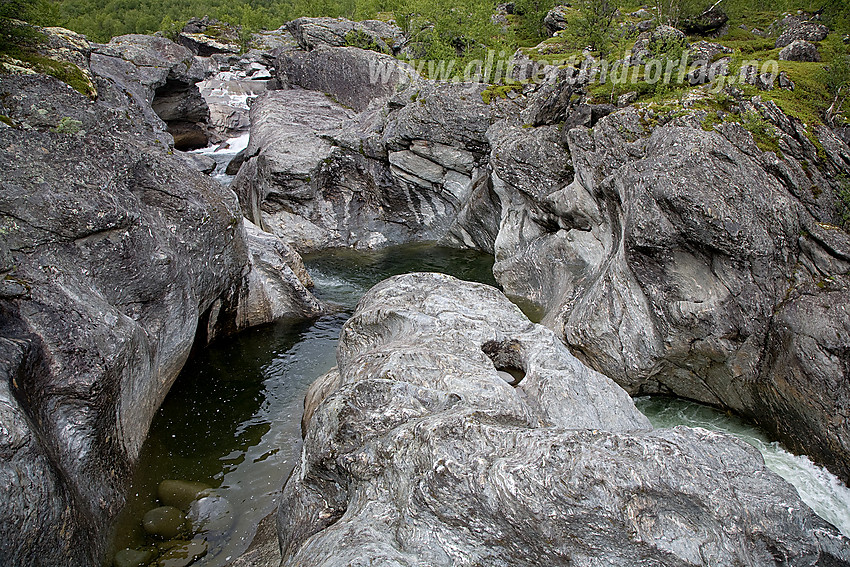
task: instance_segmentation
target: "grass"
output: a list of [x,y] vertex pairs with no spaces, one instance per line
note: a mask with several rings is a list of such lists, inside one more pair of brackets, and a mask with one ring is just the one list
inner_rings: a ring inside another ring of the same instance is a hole
[[481,93],[482,101],[486,104],[490,104],[491,101],[497,98],[503,99],[507,99],[511,92],[517,92],[521,93],[523,88],[522,83],[511,81],[505,85],[491,85]]
[[47,57],[35,51],[35,48],[26,47],[9,49],[4,53],[0,53],[0,62],[4,59],[11,63],[30,69],[34,71],[52,76],[67,84],[82,94],[93,99],[97,94],[96,88],[86,74],[78,67],[72,63]]

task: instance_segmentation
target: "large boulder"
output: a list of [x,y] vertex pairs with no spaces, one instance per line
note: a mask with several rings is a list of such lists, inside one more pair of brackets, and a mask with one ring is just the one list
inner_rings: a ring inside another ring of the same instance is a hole
[[278,79],[283,87],[297,87],[327,93],[335,98],[338,102],[359,112],[365,110],[374,99],[386,99],[411,86],[418,78],[413,68],[393,57],[354,47],[333,48],[319,47],[310,51],[291,51],[283,53],[278,62]]
[[[280,90],[267,93],[257,98],[251,108],[251,138],[245,153],[247,157],[232,185],[238,196],[245,217],[260,227],[282,237],[302,251],[334,245],[336,237],[333,229],[351,214],[344,209],[350,204],[343,199],[324,199],[316,185],[322,167],[329,162],[334,147],[325,137],[338,130],[351,113],[321,93],[301,90]],[[339,188],[328,188],[338,194]]]
[[778,48],[784,47],[798,40],[803,40],[809,42],[818,42],[824,40],[829,33],[829,29],[822,24],[812,21],[803,21],[790,24],[784,29],[775,42],[775,47]]
[[148,118],[150,111],[118,82],[95,74],[99,96],[94,102],[55,79],[43,76],[3,77],[1,112],[13,126],[0,129],[0,162],[4,172],[0,185],[0,337],[0,408],[0,534],[0,563],[7,565],[99,565],[110,526],[122,506],[127,483],[154,414],[194,346],[250,324],[267,322],[284,312],[279,307],[259,314],[246,299],[293,287],[302,303],[290,302],[290,316],[317,312],[317,304],[282,264],[277,279],[262,247],[249,242],[234,195],[175,156]]
[[302,49],[309,50],[322,46],[331,47],[339,47],[350,46],[376,50],[387,54],[395,54],[404,46],[404,35],[401,29],[393,23],[376,20],[353,21],[343,18],[317,17],[301,17],[286,24],[287,29],[291,32]]
[[548,11],[543,20],[543,25],[550,36],[555,34],[560,31],[566,29],[571,9],[568,5],[558,5]]
[[207,146],[210,137],[207,128],[209,110],[196,84],[206,77],[206,67],[190,50],[165,38],[145,35],[126,35],[113,38],[108,44],[92,45],[91,68],[94,73],[119,85],[134,97],[138,106],[144,110],[147,120],[152,123],[164,122],[162,129],[172,136],[174,145],[177,149],[186,150]]
[[214,54],[231,53],[240,53],[240,29],[229,24],[205,16],[204,18],[192,18],[185,25],[177,37],[177,43],[187,48],[196,55],[208,57]]
[[778,56],[779,60],[790,61],[817,62],[821,60],[817,47],[812,43],[806,40],[798,39],[790,43],[781,50]]
[[[360,49],[319,47],[309,52],[292,52],[281,55],[279,69],[281,83],[292,88],[266,94],[252,105],[251,137],[245,161],[233,185],[247,217],[265,229],[282,236],[300,251],[332,246],[373,248],[395,243],[446,238],[455,226],[454,238],[474,247],[491,248],[498,216],[482,165],[489,150],[485,134],[495,111],[481,100],[482,85],[444,84],[421,81],[412,68],[385,55]],[[370,75],[388,70],[388,82],[370,80]],[[468,228],[455,222],[461,217],[469,221]]]
[[[846,426],[850,404],[850,392],[846,386],[846,379],[850,374],[850,359],[846,337],[850,336],[850,314],[847,309],[850,298],[850,280],[846,275],[810,283],[794,290],[790,297],[778,307],[773,318],[762,364],[762,378],[757,387],[759,399],[769,415],[782,416],[777,420],[757,418],[797,451],[806,453],[818,461],[832,463],[832,469],[842,478],[850,478],[850,460],[835,457],[850,454],[850,432]],[[813,435],[806,432],[830,432]]]
[[685,19],[682,25],[683,30],[688,34],[707,35],[713,34],[719,30],[727,23],[729,18],[725,12],[721,9],[714,7],[695,16]]
[[[629,108],[602,119],[593,129],[575,128],[567,136],[575,177],[570,184],[568,176],[538,184],[532,171],[498,185],[501,203],[526,202],[510,215],[505,211],[496,244],[495,274],[507,293],[531,299],[546,308],[545,324],[556,331],[583,361],[616,380],[632,394],[669,394],[729,408],[755,419],[803,452],[807,446],[830,447],[813,454],[847,480],[847,427],[834,416],[843,414],[843,395],[832,386],[847,379],[847,369],[839,363],[817,370],[805,360],[807,349],[787,348],[784,356],[800,358],[794,366],[778,361],[800,377],[781,381],[765,361],[765,348],[775,342],[787,346],[789,333],[777,326],[777,314],[799,284],[833,278],[849,270],[845,232],[833,226],[840,222],[837,177],[850,162],[850,150],[828,129],[817,130],[824,152],[818,152],[803,126],[787,118],[774,104],[742,102],[744,108],[768,122],[785,159],[758,150],[749,132],[733,122],[712,133],[684,120],[657,127],[649,126],[638,112]],[[842,312],[810,310],[808,322],[786,323],[790,327],[847,325]],[[800,395],[799,381],[810,380],[809,395],[790,407],[807,417],[788,427],[785,414],[769,410]],[[838,330],[835,344],[816,338],[814,344],[832,357],[848,346],[847,335]],[[491,157],[495,175],[504,181],[504,157]],[[815,396],[815,391],[834,391],[829,398]],[[524,136],[528,144],[539,134],[529,131]],[[539,186],[536,194],[522,188]]]
[[849,565],[849,542],[801,502],[794,488],[766,468],[757,450],[737,439],[699,429],[653,430],[625,393],[607,378],[583,366],[548,330],[531,323],[494,288],[437,274],[409,274],[384,281],[366,294],[342,332],[337,353],[338,367],[319,388],[325,394],[307,423],[303,454],[284,489],[277,517],[284,566],[340,566],[358,564],[450,566],[469,561],[491,565],[679,565]]

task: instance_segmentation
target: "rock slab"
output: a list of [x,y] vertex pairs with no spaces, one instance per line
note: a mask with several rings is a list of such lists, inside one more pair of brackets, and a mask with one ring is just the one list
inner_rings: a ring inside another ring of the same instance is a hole
[[[512,566],[565,565],[847,565],[850,555],[847,540],[800,502],[795,490],[765,467],[756,449],[725,435],[683,427],[653,431],[623,390],[573,357],[547,329],[531,323],[495,289],[437,274],[409,274],[384,281],[366,294],[342,332],[337,355],[338,367],[318,388],[325,393],[308,422],[302,458],[287,483],[277,514],[284,566],[340,566],[360,563],[391,566],[479,564]],[[498,372],[510,370],[521,377],[516,387],[508,384]]]

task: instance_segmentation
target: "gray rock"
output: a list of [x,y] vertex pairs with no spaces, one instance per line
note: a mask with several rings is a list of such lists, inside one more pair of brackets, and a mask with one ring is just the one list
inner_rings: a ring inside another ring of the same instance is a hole
[[95,74],[108,79],[132,95],[154,128],[168,131],[177,149],[186,150],[206,146],[209,140],[206,126],[209,110],[196,85],[205,75],[205,69],[189,50],[162,37],[141,35],[126,35],[113,38],[109,43],[92,47],[91,68]]
[[228,163],[225,170],[225,174],[234,176],[238,174],[238,172],[242,165],[248,158],[247,151],[247,147],[236,154]]
[[161,506],[148,511],[144,516],[142,520],[142,525],[146,533],[165,539],[171,539],[177,536],[186,526],[186,519],[181,510],[172,506]]
[[0,563],[7,565],[100,565],[108,530],[124,502],[126,483],[154,414],[194,346],[234,330],[240,298],[248,293],[249,255],[239,207],[231,192],[170,154],[169,145],[148,119],[151,108],[110,78],[96,76],[99,96],[94,102],[49,76],[3,77],[3,111],[17,126],[0,130],[0,162],[4,172],[0,187],[0,221],[3,233],[0,260],[4,285],[0,289],[0,384],[0,432],[0,510]]
[[705,62],[710,64],[716,61],[721,54],[725,55],[732,54],[734,50],[718,43],[701,40],[690,44],[689,49],[689,60],[692,64],[698,62]]
[[568,15],[570,8],[568,5],[559,5],[549,10],[544,18],[543,23],[550,36],[551,36],[560,31],[566,29]]
[[153,552],[149,550],[124,549],[116,552],[113,564],[116,567],[144,567],[148,565],[153,558]]
[[789,90],[793,91],[795,87],[794,82],[790,79],[785,71],[781,71],[778,77],[778,84],[780,88]]
[[225,71],[198,83],[199,92],[209,109],[209,117],[208,122],[210,129],[223,138],[236,136],[248,130],[250,125],[249,114],[249,101],[269,90],[273,90],[277,83],[276,79],[249,79],[229,71]]
[[808,41],[800,39],[797,39],[785,46],[779,53],[779,60],[792,61],[819,62],[821,59],[816,46]]
[[[792,487],[767,469],[755,448],[733,438],[699,429],[652,430],[624,393],[603,376],[587,370],[546,331],[530,322],[495,289],[436,274],[410,274],[389,279],[368,292],[343,330],[338,350],[340,381],[317,408],[309,423],[302,458],[286,485],[277,516],[284,566],[339,566],[360,562],[387,565],[451,565],[470,560],[489,565],[598,565],[601,555],[609,565],[698,565],[848,564],[848,542],[802,503]],[[497,373],[508,367],[526,373],[516,387],[510,387]]]
[[324,308],[309,290],[313,283],[303,264],[301,257],[287,244],[277,236],[263,231],[249,221],[244,220],[250,256],[250,267],[245,296],[240,298],[236,315],[236,328],[243,329],[287,317],[312,317],[324,313]]
[[755,86],[762,90],[773,90],[775,82],[777,78],[777,75],[770,73],[763,73],[758,75],[755,79]]
[[200,154],[184,152],[175,149],[175,155],[186,163],[191,168],[205,174],[209,174],[213,172],[217,165],[214,159],[208,156]]
[[[238,196],[245,217],[264,230],[274,233],[301,250],[327,246],[337,238],[331,231],[336,228],[338,219],[345,219],[345,214],[334,210],[318,196],[315,184],[321,168],[332,154],[332,144],[321,137],[337,130],[350,113],[321,93],[299,90],[271,91],[259,97],[251,107],[251,137],[246,154],[254,156],[245,161],[232,185]],[[303,221],[296,223],[294,217],[301,217]]]
[[776,48],[785,47],[798,40],[803,40],[809,42],[818,42],[824,40],[829,33],[829,29],[824,25],[811,21],[804,21],[794,25],[790,25],[780,34],[775,43]]
[[645,8],[641,8],[636,11],[632,12],[627,15],[630,17],[635,18],[643,20],[653,19],[655,17],[653,13]]
[[571,67],[559,71],[554,82],[543,86],[532,96],[528,105],[521,113],[521,118],[524,123],[537,126],[565,123],[564,128],[568,129],[580,125],[589,125],[591,116],[591,108],[585,103],[586,97],[586,86],[588,79],[587,74]]
[[211,487],[205,484],[197,482],[180,480],[167,479],[160,482],[157,488],[157,497],[164,505],[177,508],[185,512],[189,510],[190,505],[201,496],[204,491],[208,491]]
[[[611,377],[633,394],[655,393],[670,394],[731,408],[783,433],[784,414],[762,401],[763,389],[783,399],[796,397],[800,391],[791,380],[774,382],[764,364],[765,347],[777,331],[771,326],[795,282],[820,281],[847,272],[847,253],[839,229],[825,230],[822,223],[837,223],[833,201],[837,185],[813,172],[821,194],[814,198],[810,180],[797,160],[808,163],[809,170],[835,175],[850,163],[850,149],[827,129],[817,130],[827,159],[819,158],[804,129],[768,103],[742,101],[743,111],[760,114],[781,143],[788,167],[779,166],[776,158],[757,149],[749,132],[735,124],[725,124],[716,133],[705,133],[697,124],[647,128],[630,108],[602,118],[592,131],[580,128],[568,132],[569,154],[576,173],[574,182],[537,180],[527,174],[526,186],[541,187],[537,192],[512,189],[521,182],[503,179],[497,143],[493,143],[493,182],[503,207],[494,271],[505,291],[544,306],[548,314],[542,322],[556,331],[582,360]],[[827,401],[813,396],[817,388],[833,389],[814,368],[799,362],[799,375],[812,381],[811,394],[802,396],[796,413],[810,412],[805,420],[787,417],[797,430],[797,439],[812,438],[833,452],[817,449],[816,456],[838,474],[846,475],[844,444],[847,428],[824,425],[843,410],[842,393]],[[811,308],[809,325],[847,325],[841,311],[829,324]],[[841,381],[847,370],[830,366],[831,380]],[[545,172],[555,167],[551,161],[538,167]],[[821,349],[834,353],[838,347],[824,344]]]
[[683,29],[686,33],[691,34],[706,35],[711,34],[722,28],[727,22],[729,18],[723,10],[718,8],[713,8],[702,12],[702,13],[696,16],[685,19],[683,23]]
[[[850,394],[843,381],[850,374],[850,363],[847,353],[850,319],[848,304],[850,297],[850,280],[845,276],[827,278],[794,291],[793,295],[781,305],[772,320],[760,379],[756,387],[759,401],[770,415],[782,416],[781,419],[757,419],[786,445],[821,462],[830,463],[832,470],[843,479],[850,478],[850,462],[843,456],[850,445],[850,432],[846,427],[837,425],[847,419],[847,411]],[[824,400],[824,392],[829,392],[828,400]]]
[[710,64],[706,60],[700,61],[695,64],[696,68],[687,74],[686,78],[691,86],[713,82],[718,77],[728,75],[731,58],[725,57]]
[[[457,237],[492,246],[492,222],[485,228],[475,219],[494,218],[486,183],[480,164],[488,148],[485,134],[496,106],[483,104],[480,86],[423,83],[416,89],[395,95],[385,107],[375,106],[357,116],[322,94],[300,90],[276,91],[259,98],[252,107],[252,133],[247,155],[256,156],[245,161],[233,185],[247,217],[266,230],[284,238],[300,252],[330,246],[373,248],[393,243],[446,238],[461,214],[470,219],[470,230],[458,227]],[[329,51],[333,48],[319,48],[310,53]]]
[[252,35],[251,42],[251,47],[270,54],[277,55],[282,51],[294,49],[298,47],[298,43],[285,25],[276,30],[262,30]]
[[194,17],[188,21],[177,37],[177,43],[187,48],[195,54],[205,58],[214,54],[231,53],[240,53],[240,46],[239,29],[229,24],[207,17],[199,19]]
[[652,32],[649,41],[648,47],[653,54],[664,54],[671,50],[683,47],[687,45],[687,38],[683,32],[669,25],[658,25]]
[[637,100],[639,95],[636,91],[632,91],[618,96],[617,101],[617,107],[622,108],[627,107]]
[[374,100],[387,98],[413,85],[417,78],[414,70],[408,65],[390,56],[354,47],[332,48],[321,46],[308,52],[287,52],[282,54],[278,62],[278,77],[281,84],[285,86],[302,88],[327,93],[341,104],[359,112],[364,110]]
[[272,513],[261,521],[257,528],[256,533],[250,545],[243,555],[236,558],[231,565],[234,567],[278,567],[282,561],[276,526],[275,514]]
[[213,538],[226,536],[237,519],[234,515],[232,504],[226,497],[208,493],[200,498],[193,501],[188,509],[187,518],[193,532],[197,535],[203,535],[205,540],[209,540]]
[[303,50],[311,50],[321,46],[332,47],[343,47],[347,46],[362,47],[369,47],[388,54],[395,54],[404,45],[404,36],[400,28],[393,24],[377,20],[368,20],[356,22],[342,18],[321,17],[317,18],[302,17],[287,23],[286,26]]

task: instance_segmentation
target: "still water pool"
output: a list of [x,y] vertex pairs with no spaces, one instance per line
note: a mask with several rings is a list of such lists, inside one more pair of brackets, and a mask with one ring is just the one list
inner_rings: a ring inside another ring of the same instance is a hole
[[[492,275],[493,257],[481,253],[444,248],[429,243],[388,248],[377,252],[339,250],[306,256],[305,263],[315,283],[314,292],[319,299],[338,308],[334,313],[308,321],[282,321],[218,341],[192,357],[157,413],[144,446],[127,505],[116,525],[113,548],[118,551],[129,548],[143,553],[124,558],[145,557],[153,561],[171,545],[192,540],[206,542],[201,550],[205,555],[193,564],[208,567],[226,565],[248,547],[260,521],[274,510],[275,499],[301,450],[300,420],[305,392],[311,383],[335,365],[335,350],[339,332],[363,294],[371,287],[389,276],[416,271],[438,271],[464,279],[497,285]],[[210,488],[204,494],[233,521],[211,521],[200,533],[184,524],[179,536],[167,541],[148,535],[141,525],[146,513],[162,505],[157,498],[158,485],[166,479],[202,483]]]
[[[116,525],[113,549],[135,549],[136,556],[123,555],[117,560],[141,557],[153,562],[171,547],[194,541],[193,553],[204,555],[192,564],[208,567],[227,565],[248,547],[261,520],[274,511],[275,500],[301,450],[300,422],[304,394],[311,383],[335,365],[335,351],[338,334],[364,292],[388,276],[415,271],[438,271],[464,279],[496,285],[492,275],[493,257],[474,252],[450,249],[428,244],[392,247],[376,252],[341,250],[306,256],[304,260],[315,282],[315,295],[338,308],[334,313],[308,321],[284,321],[248,331],[217,342],[195,355],[181,374],[155,418],[141,456],[128,504]],[[769,466],[796,485],[803,498],[820,514],[850,535],[850,491],[835,478],[803,457],[795,457],[741,421],[705,406],[658,398],[639,398],[636,403],[658,428],[682,424],[710,428],[741,436],[761,450]],[[203,492],[210,506],[195,516],[206,516],[194,526],[184,524],[175,538],[166,541],[148,534],[141,525],[146,514],[164,503],[156,497],[159,484],[167,480],[190,481],[210,487]]]

